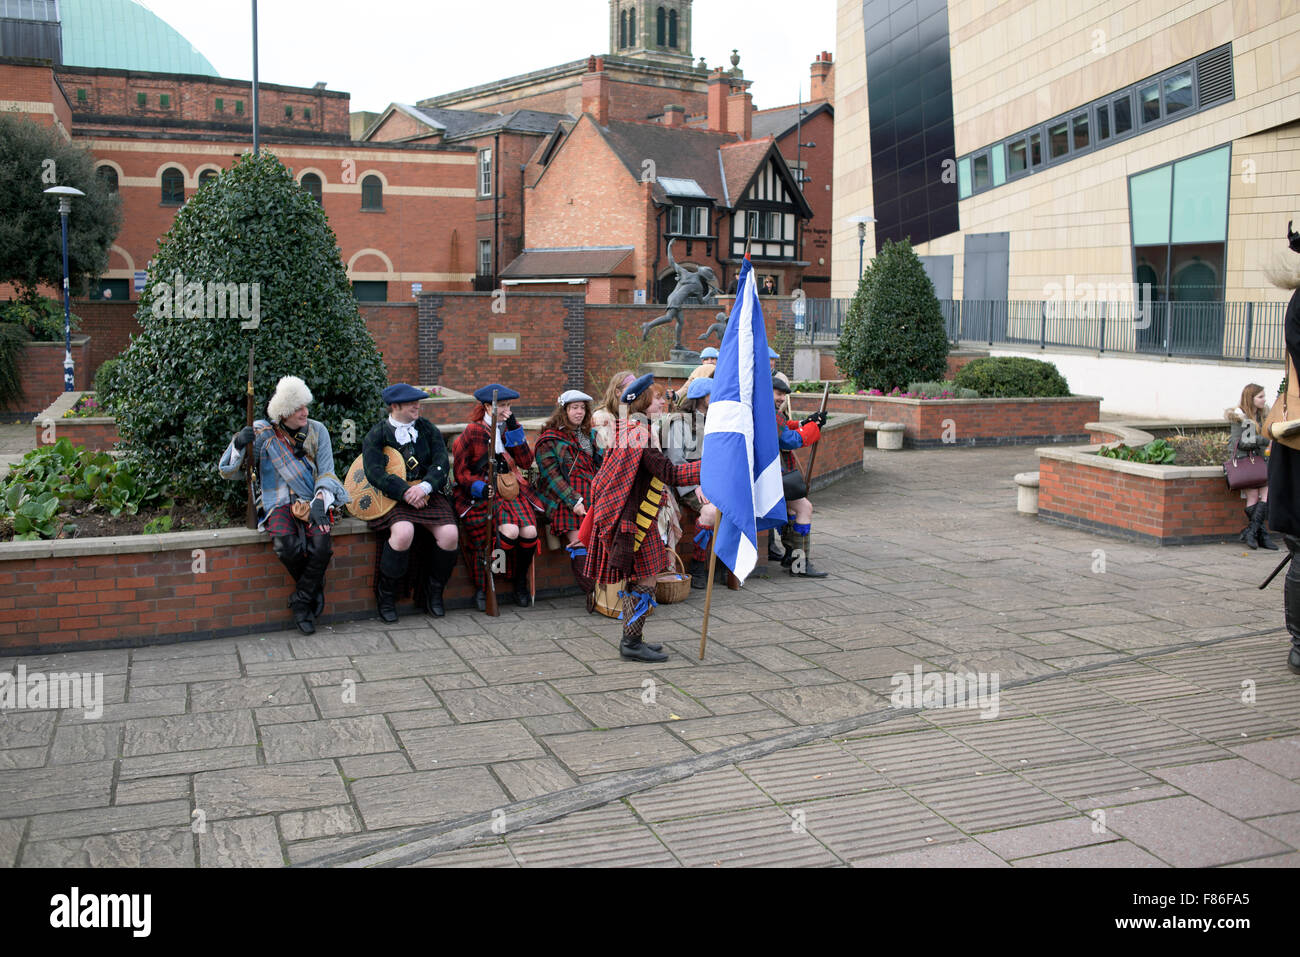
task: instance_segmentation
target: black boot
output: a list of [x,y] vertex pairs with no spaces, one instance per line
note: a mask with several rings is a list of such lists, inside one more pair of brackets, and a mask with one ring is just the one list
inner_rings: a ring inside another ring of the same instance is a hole
[[445,613],[442,597],[445,586],[450,577],[458,559],[458,550],[444,550],[435,544],[429,560],[428,573],[425,583],[425,610],[435,617],[443,617]]
[[791,522],[781,527],[781,539],[784,550],[780,563],[782,567],[788,570],[791,566],[795,558],[795,550],[798,546],[798,537]]
[[1247,506],[1244,510],[1248,522],[1239,535],[1239,541],[1245,544],[1253,550],[1257,548],[1254,531],[1255,529],[1255,515],[1259,505]]
[[691,577],[691,588],[703,590],[707,588],[708,580],[708,569],[707,562],[703,560],[692,559],[690,564],[689,573]]
[[1270,550],[1280,550],[1270,539],[1267,526],[1269,509],[1267,501],[1260,501],[1256,507],[1256,511],[1252,525],[1255,530],[1255,540],[1258,545]]
[[767,533],[767,554],[769,562],[777,562],[781,561],[783,557],[783,553],[777,550],[775,544],[775,537],[773,529],[769,529]]
[[[651,662],[662,662],[667,660],[667,656],[658,650],[658,646],[653,647],[640,640],[646,619],[654,606],[653,591],[629,584],[622,594],[623,614],[623,632],[620,647],[620,654],[622,658]],[[637,604],[644,606],[641,614],[637,615]]]
[[538,538],[526,539],[521,536],[517,542],[514,553],[515,562],[514,589],[516,604],[520,607],[528,607],[532,604],[529,583],[529,573],[539,542]]
[[[305,548],[305,534],[298,535],[276,536],[272,538],[273,550],[296,584],[302,574],[307,562],[307,556]],[[286,603],[288,607],[292,607],[293,597],[297,589],[291,593]]]
[[1284,582],[1284,605],[1285,623],[1290,639],[1291,645],[1288,658],[1288,668],[1292,673],[1300,674],[1300,553],[1300,539],[1284,534],[1283,539],[1292,556]]
[[323,589],[325,573],[332,555],[332,541],[328,534],[308,536],[304,568],[290,601],[297,627],[305,636],[315,632],[314,618],[323,608]]
[[810,533],[795,535],[791,555],[798,551],[800,560],[796,559],[787,566],[789,574],[800,577],[817,578],[823,578],[828,577],[828,573],[819,571],[813,566],[810,555]]
[[396,622],[398,618],[395,606],[398,598],[398,591],[406,574],[409,561],[409,551],[397,551],[386,541],[381,556],[379,573],[376,585],[379,615],[383,621],[390,623]]

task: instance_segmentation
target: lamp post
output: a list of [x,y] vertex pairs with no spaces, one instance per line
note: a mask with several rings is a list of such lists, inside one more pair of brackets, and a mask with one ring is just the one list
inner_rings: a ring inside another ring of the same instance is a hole
[[71,197],[85,196],[84,192],[70,186],[56,186],[45,190],[45,194],[59,196],[59,211],[61,222],[63,279],[63,294],[65,310],[65,348],[64,371],[65,392],[74,391],[74,364],[70,347],[70,293],[68,255],[68,219],[71,209]]
[[859,242],[859,273],[860,279],[863,272],[864,266],[863,253],[865,241],[866,229],[866,224],[877,222],[874,216],[863,214],[847,218],[847,222],[856,224],[858,228]]

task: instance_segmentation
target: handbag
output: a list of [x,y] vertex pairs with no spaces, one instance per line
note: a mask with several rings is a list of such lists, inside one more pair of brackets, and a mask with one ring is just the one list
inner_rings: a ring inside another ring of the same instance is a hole
[[1256,488],[1266,485],[1268,481],[1268,468],[1266,459],[1261,455],[1249,454],[1241,458],[1229,457],[1223,465],[1226,480],[1230,489],[1234,490]]
[[788,501],[792,501],[808,497],[808,488],[801,470],[795,469],[783,473],[784,498]]
[[496,477],[496,492],[502,501],[512,501],[517,499],[520,493],[520,481],[514,461],[508,452],[502,452],[508,466],[505,471],[498,471]]

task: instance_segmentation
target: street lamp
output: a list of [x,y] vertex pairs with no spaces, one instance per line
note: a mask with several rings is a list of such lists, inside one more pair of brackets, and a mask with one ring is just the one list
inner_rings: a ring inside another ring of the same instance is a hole
[[847,222],[857,224],[859,239],[859,273],[861,278],[864,266],[863,255],[867,223],[873,223],[877,221],[873,216],[863,214],[847,218]]
[[68,217],[70,213],[72,197],[85,196],[84,192],[70,186],[57,186],[44,190],[45,194],[59,196],[59,212],[61,220],[63,283],[63,294],[65,310],[65,348],[64,371],[65,392],[74,391],[74,364],[70,347],[70,297],[68,255]]

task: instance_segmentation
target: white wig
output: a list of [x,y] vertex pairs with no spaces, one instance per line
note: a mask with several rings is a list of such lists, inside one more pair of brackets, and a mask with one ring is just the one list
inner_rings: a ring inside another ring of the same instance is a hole
[[273,422],[279,422],[302,406],[310,404],[313,400],[312,393],[303,380],[295,376],[285,376],[278,381],[276,389],[267,406],[268,417]]

